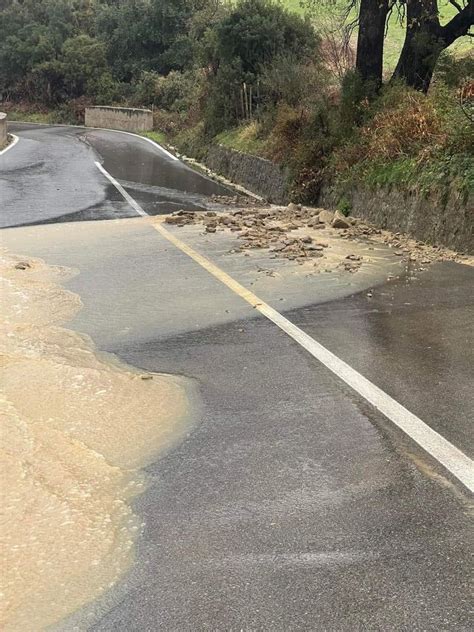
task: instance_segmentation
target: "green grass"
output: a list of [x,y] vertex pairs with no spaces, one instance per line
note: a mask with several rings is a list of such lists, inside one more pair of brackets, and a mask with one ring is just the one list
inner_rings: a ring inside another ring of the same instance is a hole
[[[385,45],[384,58],[385,73],[389,73],[393,71],[398,60],[399,55],[402,48],[405,36],[405,27],[399,21],[395,13],[390,18],[388,31]],[[302,15],[307,14],[311,17],[317,30],[319,21],[320,23],[338,15],[341,11],[341,7],[345,7],[344,3],[330,4],[318,4],[313,8],[309,14],[307,9],[302,6],[300,0],[281,0],[283,6]],[[474,46],[469,37],[465,36],[457,40],[448,50],[458,55],[463,55],[474,51]],[[443,25],[447,22],[458,12],[447,0],[439,0],[440,21]],[[356,45],[357,32],[353,36],[353,44]],[[356,15],[354,14],[349,17],[351,19]]]
[[224,131],[215,138],[216,142],[232,149],[257,156],[263,156],[265,153],[265,142],[257,136],[258,131],[255,123],[250,123],[250,124],[229,130]]
[[36,123],[50,123],[56,121],[52,121],[51,113],[39,112],[27,112],[23,111],[11,110],[6,109],[8,120],[13,121],[18,121]]
[[156,131],[148,131],[142,132],[139,134],[150,139],[154,141],[159,144],[166,144],[167,140],[167,138],[164,132],[155,130]]
[[471,154],[462,153],[457,155],[442,155],[432,158],[429,162],[422,164],[415,158],[404,157],[388,162],[366,161],[358,164],[339,177],[337,181],[342,191],[354,184],[362,183],[373,189],[381,187],[399,187],[403,189],[413,189],[426,196],[431,192],[436,191],[447,196],[453,189],[465,202],[469,195],[474,189],[474,167]]

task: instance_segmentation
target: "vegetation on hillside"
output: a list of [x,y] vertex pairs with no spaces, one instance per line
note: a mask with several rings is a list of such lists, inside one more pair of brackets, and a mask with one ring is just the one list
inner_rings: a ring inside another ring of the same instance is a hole
[[[360,178],[374,186],[394,183],[425,189],[453,182],[465,193],[472,184],[473,131],[471,98],[474,61],[469,55],[457,59],[445,49],[464,36],[473,21],[474,0],[456,0],[440,20],[436,0],[358,0],[302,0],[308,14],[294,12],[270,0],[4,0],[0,20],[0,95],[13,117],[51,122],[80,122],[86,103],[120,104],[153,107],[157,138],[162,141],[165,135],[184,151],[202,158],[209,143],[216,142],[270,158],[288,166],[292,175],[295,198],[314,202],[324,179],[338,182],[342,190]],[[383,76],[382,61],[386,48],[385,27],[396,23],[397,33],[404,33],[405,39],[393,78]],[[344,8],[348,21],[357,16],[358,45],[338,18]],[[460,92],[465,98],[461,107]]]

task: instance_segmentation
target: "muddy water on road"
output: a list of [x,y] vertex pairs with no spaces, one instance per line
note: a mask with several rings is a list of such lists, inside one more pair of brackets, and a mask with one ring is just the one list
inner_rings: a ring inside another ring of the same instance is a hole
[[80,298],[60,285],[72,272],[64,269],[48,266],[43,261],[16,257],[3,251],[0,255],[2,310],[3,315],[0,370],[3,395],[0,404],[2,423],[0,460],[2,488],[2,513],[0,526],[2,579],[0,626],[2,630],[38,630],[58,621],[114,584],[133,560],[133,542],[139,528],[128,501],[144,487],[144,480],[138,469],[156,458],[157,452],[177,439],[188,428],[189,385],[179,378],[157,374],[144,375],[98,354],[89,338],[61,327],[81,308]]

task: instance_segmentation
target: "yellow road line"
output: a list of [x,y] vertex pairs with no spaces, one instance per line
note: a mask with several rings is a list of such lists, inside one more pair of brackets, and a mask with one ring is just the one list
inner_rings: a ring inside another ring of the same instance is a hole
[[[152,227],[167,240],[271,321],[384,415],[441,464],[469,490],[474,493],[474,462],[460,450],[415,415],[298,327],[269,305],[239,283],[216,265],[166,229],[159,220],[153,219]],[[143,209],[103,167],[96,163],[99,168],[117,188],[139,215],[147,215]]]

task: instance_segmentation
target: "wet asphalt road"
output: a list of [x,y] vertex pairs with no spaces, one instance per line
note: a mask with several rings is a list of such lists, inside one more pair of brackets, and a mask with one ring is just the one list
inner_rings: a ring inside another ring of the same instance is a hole
[[[72,326],[91,334],[98,346],[143,369],[183,374],[196,382],[202,398],[201,418],[187,438],[148,469],[150,480],[148,491],[136,500],[135,509],[145,523],[134,568],[108,596],[63,624],[60,629],[125,630],[469,630],[473,507],[462,487],[383,417],[271,323],[255,316],[254,311],[140,220],[81,223],[73,239],[57,224],[3,231],[2,242],[13,250],[45,258],[47,262],[80,267],[80,275],[67,284],[84,299],[84,309]],[[371,298],[357,286],[321,303],[319,286],[307,282],[305,301],[277,302],[276,295],[262,287],[264,299],[395,398],[465,452],[472,455],[472,366],[473,269],[454,264],[437,264],[424,272],[401,274],[398,279],[377,285]],[[58,193],[46,192],[62,169],[48,171],[43,193],[51,208],[34,211],[32,192],[42,182],[41,171],[25,171],[21,182],[7,169],[7,192],[17,196],[2,198],[2,220],[8,227],[17,215],[9,200],[21,200],[21,223],[85,218],[85,202],[96,219],[133,215],[122,202],[116,202],[99,175],[88,167],[100,150],[76,144],[79,131],[57,128],[19,132],[27,141],[47,137],[49,155],[58,147],[82,154],[81,183],[74,194],[73,169],[65,167]],[[142,179],[135,166],[105,164],[109,170],[137,198],[141,189],[153,209],[153,191],[166,185],[160,177],[158,156]],[[100,289],[122,283],[124,253],[130,263],[130,304],[113,313],[116,298]],[[212,257],[238,278],[246,272],[214,249]],[[178,270],[177,303],[172,303],[170,281]],[[138,161],[142,142],[126,137]],[[108,146],[118,134],[101,132],[100,140]],[[0,186],[5,187],[5,161],[0,164]],[[146,270],[163,280],[157,290]],[[100,323],[105,311],[109,320],[108,332]],[[171,323],[166,318],[167,305],[173,305]],[[36,147],[35,161],[47,160]],[[23,138],[8,158],[25,146]],[[191,233],[179,232],[181,239],[191,239]],[[286,297],[284,283],[277,296]],[[155,308],[155,321],[146,320]]]
[[15,148],[0,157],[0,187],[2,210],[0,220],[0,227],[47,223],[135,217],[135,213],[97,168],[93,161],[98,160],[120,180],[126,182],[132,194],[150,215],[166,213],[181,209],[201,209],[206,207],[208,196],[230,194],[228,189],[192,170],[181,162],[173,160],[144,139],[117,132],[67,127],[43,126],[31,124],[10,124],[10,131],[21,135],[21,141]]

